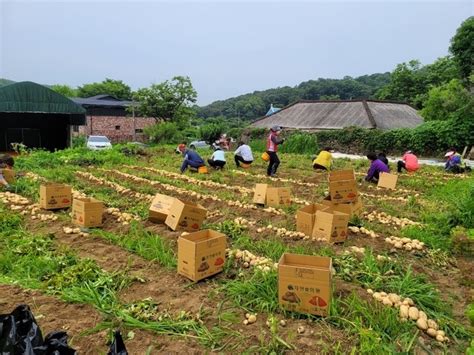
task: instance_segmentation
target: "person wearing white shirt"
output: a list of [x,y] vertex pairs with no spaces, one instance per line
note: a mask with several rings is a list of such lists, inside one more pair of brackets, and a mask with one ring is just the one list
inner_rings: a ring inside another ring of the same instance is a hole
[[240,168],[240,163],[249,164],[251,164],[254,160],[251,149],[247,144],[244,144],[241,140],[237,149],[234,153],[235,157],[235,162],[238,168],[239,166]]
[[208,161],[209,165],[215,169],[222,169],[225,165],[226,164],[225,153],[222,149],[223,148],[218,147],[211,157]]

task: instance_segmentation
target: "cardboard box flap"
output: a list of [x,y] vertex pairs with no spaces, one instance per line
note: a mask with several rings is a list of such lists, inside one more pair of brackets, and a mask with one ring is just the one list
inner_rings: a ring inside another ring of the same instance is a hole
[[324,210],[328,207],[321,204],[310,204],[298,210],[298,212],[306,213],[310,214],[314,214],[318,211],[320,210]]
[[266,199],[268,184],[256,184],[254,191],[253,203],[258,204],[264,204],[266,203]]
[[355,173],[353,169],[348,169],[350,170],[339,170],[331,171],[329,175],[329,181],[331,182],[347,180],[354,180],[355,182]]
[[331,271],[332,267],[332,259],[328,257],[313,256],[284,253],[280,259],[279,264],[279,277],[282,278],[307,279],[312,280],[317,283],[327,283],[331,281],[332,277]]
[[391,174],[389,173],[381,172],[380,175],[378,183],[378,187],[381,187],[391,189],[395,189],[396,187],[397,182],[398,178],[398,175]]
[[169,196],[161,194],[156,194],[150,206],[150,210],[155,212],[168,213],[170,208],[176,198]]

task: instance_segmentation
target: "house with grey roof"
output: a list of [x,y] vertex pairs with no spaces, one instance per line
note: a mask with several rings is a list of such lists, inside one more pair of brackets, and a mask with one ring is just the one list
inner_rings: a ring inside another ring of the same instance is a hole
[[311,131],[338,129],[353,126],[370,129],[375,129],[388,130],[400,128],[413,128],[423,123],[423,119],[412,106],[406,103],[388,101],[366,100],[323,100],[319,101],[309,100],[301,100],[282,108],[282,109],[276,112],[252,122],[251,126],[257,128],[268,128],[277,125],[283,128]]

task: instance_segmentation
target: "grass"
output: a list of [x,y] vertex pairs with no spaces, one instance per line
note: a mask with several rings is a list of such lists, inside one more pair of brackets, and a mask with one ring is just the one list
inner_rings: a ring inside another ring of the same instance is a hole
[[176,268],[176,255],[169,242],[157,235],[147,230],[139,223],[135,221],[131,221],[130,228],[127,233],[119,235],[104,230],[96,229],[93,231],[93,235],[96,235],[122,247],[127,250],[135,253],[148,260],[156,261],[161,265],[172,270]]

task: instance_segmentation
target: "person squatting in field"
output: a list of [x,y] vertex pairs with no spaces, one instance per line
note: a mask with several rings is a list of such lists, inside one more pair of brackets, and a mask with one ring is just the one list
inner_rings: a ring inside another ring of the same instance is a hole
[[324,170],[329,171],[332,164],[332,156],[331,152],[332,152],[331,148],[327,147],[325,148],[319,152],[318,156],[314,159],[313,164],[313,169],[318,170]]
[[235,150],[234,155],[234,159],[237,167],[240,167],[240,163],[248,164],[252,164],[253,160],[254,160],[251,148],[246,144],[242,141],[241,140],[238,144],[238,148]]
[[213,153],[210,159],[208,159],[208,164],[215,169],[221,169],[225,166],[226,162],[225,153],[221,147],[217,147],[215,151]]
[[192,168],[197,169],[200,167],[205,166],[204,160],[202,159],[198,153],[192,150],[187,149],[184,145],[184,147],[180,145],[179,149],[184,157],[180,170],[183,174],[189,166]]
[[447,172],[451,172],[456,174],[461,173],[465,173],[463,172],[468,171],[472,170],[468,167],[465,166],[467,165],[463,162],[461,154],[457,153],[455,149],[453,148],[445,154],[445,158],[447,158],[447,160],[445,164],[445,169]]
[[10,184],[7,181],[3,175],[3,169],[10,170],[13,168],[14,164],[14,160],[11,156],[7,155],[1,155],[0,158],[0,186],[5,187],[7,190],[11,188]]
[[403,168],[404,169],[408,172],[414,172],[418,170],[420,166],[419,165],[417,156],[410,150],[406,151],[401,160],[397,162],[397,169],[398,173],[401,173]]
[[387,173],[390,171],[388,166],[378,159],[376,154],[374,153],[369,153],[368,155],[367,153],[367,157],[371,162],[371,164],[367,174],[365,178],[366,181],[376,183],[378,182],[379,178],[381,172],[385,172]]
[[266,151],[270,158],[269,163],[267,170],[267,176],[275,176],[279,165],[280,161],[277,154],[278,146],[284,142],[284,139],[279,136],[281,132],[281,127],[277,126],[273,126],[270,130],[270,133],[267,138]]

